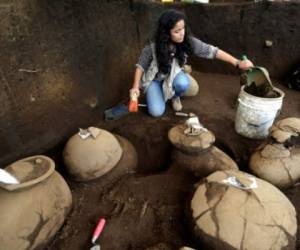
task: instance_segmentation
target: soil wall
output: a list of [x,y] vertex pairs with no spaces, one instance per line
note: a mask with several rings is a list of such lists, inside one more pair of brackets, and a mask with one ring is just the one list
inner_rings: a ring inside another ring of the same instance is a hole
[[[126,97],[131,82],[135,64],[144,42],[151,32],[156,19],[164,9],[172,7],[184,10],[190,21],[190,25],[194,35],[237,56],[247,54],[256,64],[265,66],[273,77],[281,77],[294,65],[300,61],[300,22],[300,3],[295,1],[283,2],[268,2],[232,4],[225,3],[204,5],[198,4],[181,4],[165,5],[149,1],[111,0],[103,1],[91,0],[87,1],[73,0],[34,0],[30,1],[2,0],[0,4],[0,106],[0,167],[27,155],[42,153],[58,145],[63,145],[67,138],[78,130],[78,127],[86,127],[103,118],[103,111]],[[235,72],[232,68],[222,63],[191,58],[195,70],[225,73]],[[265,39],[274,42],[272,47],[265,47]]]
[[0,55],[1,60],[0,69],[1,88],[0,95],[0,167],[24,156],[44,152],[63,142],[80,127],[85,128],[102,118],[103,110],[127,94],[128,89],[127,85],[133,71],[138,51],[138,41],[136,27],[130,6],[129,1],[108,1],[46,0],[16,1],[7,0],[0,3]]

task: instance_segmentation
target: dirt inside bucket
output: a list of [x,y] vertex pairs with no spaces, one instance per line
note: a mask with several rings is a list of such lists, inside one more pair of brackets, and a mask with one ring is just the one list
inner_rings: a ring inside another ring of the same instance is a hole
[[264,85],[257,86],[254,82],[249,85],[251,86],[247,86],[246,85],[245,90],[248,94],[250,94],[254,96],[268,98],[275,98],[280,97],[280,93],[277,91],[273,89],[270,86]]
[[262,67],[255,67],[250,70],[242,74],[241,77],[240,81],[241,85],[245,85],[245,91],[250,94],[254,96],[268,98],[273,98],[280,97],[280,93],[279,92],[275,90],[268,73],[267,69],[266,69]]

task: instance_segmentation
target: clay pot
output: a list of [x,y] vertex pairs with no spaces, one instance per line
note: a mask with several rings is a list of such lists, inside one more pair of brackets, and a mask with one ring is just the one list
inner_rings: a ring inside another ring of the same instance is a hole
[[55,170],[55,164],[51,159],[45,156],[38,155],[20,160],[6,167],[5,170],[12,174],[19,180],[20,184],[12,185],[1,185],[0,190],[0,234],[1,244],[0,249],[16,249],[20,250],[41,249],[45,247],[62,225],[71,208],[72,202],[72,198],[70,190],[67,184],[61,176]]
[[[200,183],[193,195],[188,212],[188,217],[190,221],[191,230],[199,245],[204,245],[203,249],[231,249],[236,250],[240,249],[257,250],[282,249],[293,250],[295,249],[297,226],[296,212],[294,207],[288,199],[279,189],[265,181],[240,171],[228,170],[226,171],[218,171],[208,176]],[[228,180],[235,177],[235,181],[228,183]],[[239,183],[237,185],[233,185],[229,183]]]
[[196,136],[189,136],[184,134],[184,130],[187,128],[184,124],[173,127],[169,132],[168,137],[171,142],[175,147],[172,152],[172,156],[171,156],[173,165],[181,167],[193,172],[196,176],[200,177],[204,177],[218,170],[236,169],[237,171],[238,167],[237,164],[226,154],[212,144],[215,142],[215,137],[213,133],[208,130],[203,132]]
[[300,133],[300,120],[299,118],[291,117],[289,118],[287,118],[280,120],[273,125],[270,130],[271,136],[273,138],[279,143],[283,143],[291,139],[291,137],[298,137]]
[[294,185],[300,178],[300,136],[299,138],[300,130],[300,119],[292,117],[291,118],[287,118],[277,121],[270,129],[271,138],[258,147],[251,157],[249,164],[251,170],[254,174],[280,188],[288,188]]
[[90,136],[83,140],[78,134],[73,135],[68,141],[65,147],[63,152],[64,162],[70,174],[78,181],[88,181],[99,177],[105,174],[115,167],[121,158],[123,152],[119,142],[114,135],[102,129],[91,127],[89,129],[94,132],[94,136]]
[[200,152],[210,147],[215,142],[215,138],[214,134],[210,131],[209,130],[200,134],[196,136],[188,136],[184,134],[184,129],[185,131],[186,127],[183,123],[174,127],[169,130],[168,137],[171,143],[178,149],[189,154],[190,153],[195,153]]
[[121,177],[126,174],[133,173],[137,170],[136,169],[138,161],[137,153],[133,145],[125,138],[119,135],[114,135],[120,144],[121,147],[123,152],[121,158],[114,168],[105,175],[105,181],[109,181],[107,182],[113,181]]
[[253,154],[250,159],[249,165],[250,169],[254,174],[263,179],[282,189],[290,187],[294,185],[300,178],[300,147],[296,147],[286,148],[283,144],[275,143],[261,145]]
[[173,149],[172,154],[172,161],[173,163],[194,173],[195,176],[200,177],[204,177],[218,170],[225,170],[234,169],[238,170],[237,164],[226,154],[215,146],[212,146],[207,149],[197,154],[187,154],[177,149]]
[[198,94],[199,90],[199,85],[195,78],[191,76],[192,70],[191,66],[189,65],[184,65],[183,68],[184,73],[187,75],[190,81],[190,87],[184,92],[184,96],[196,96]]
[[184,73],[189,74],[193,73],[192,72],[192,68],[191,65],[189,65],[185,64],[183,67],[183,69]]
[[199,85],[195,78],[189,74],[187,74],[188,77],[190,81],[190,87],[185,91],[183,95],[188,97],[192,96],[196,96],[198,94],[199,90]]

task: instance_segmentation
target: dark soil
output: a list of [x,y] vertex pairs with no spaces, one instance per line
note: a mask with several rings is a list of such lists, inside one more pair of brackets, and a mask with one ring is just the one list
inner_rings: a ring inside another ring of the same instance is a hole
[[[89,249],[92,233],[97,222],[102,216],[108,221],[99,240],[102,250],[144,249],[162,242],[167,244],[172,249],[177,249],[183,245],[195,247],[191,239],[184,214],[184,208],[197,181],[195,177],[176,166],[170,164],[170,154],[172,147],[167,138],[168,130],[178,123],[184,122],[185,118],[174,116],[173,112],[169,106],[166,114],[160,118],[151,118],[142,108],[138,114],[131,114],[116,121],[105,122],[101,121],[94,125],[125,137],[131,141],[136,148],[139,158],[138,171],[121,177],[113,182],[108,182],[106,176],[86,183],[74,182],[65,174],[60,153],[51,155],[56,161],[57,169],[64,176],[71,188],[73,197],[73,209],[62,228],[48,247],[47,250],[76,250]],[[215,134],[217,140],[216,145],[231,156],[238,164],[241,170],[248,171],[247,165],[250,155],[262,141],[247,139],[234,132],[234,121],[236,102],[240,87],[238,76],[233,76],[193,72],[192,75],[200,82],[200,91],[196,97],[187,98],[183,99],[184,111],[196,113],[201,123]],[[299,92],[288,89],[274,82],[272,83],[286,93],[280,119],[288,117],[300,117],[300,103]],[[296,186],[284,192],[295,206],[297,211],[300,212],[300,187]],[[300,249],[300,242],[297,242],[297,249]]]

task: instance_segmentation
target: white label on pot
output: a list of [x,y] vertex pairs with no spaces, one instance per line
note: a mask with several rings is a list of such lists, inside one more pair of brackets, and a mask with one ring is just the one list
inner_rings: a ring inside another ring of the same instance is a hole
[[255,177],[247,177],[253,182],[248,186],[247,186],[242,183],[234,176],[231,176],[226,179],[222,181],[222,182],[238,188],[241,189],[247,190],[250,189],[254,189],[258,187],[257,184]]

